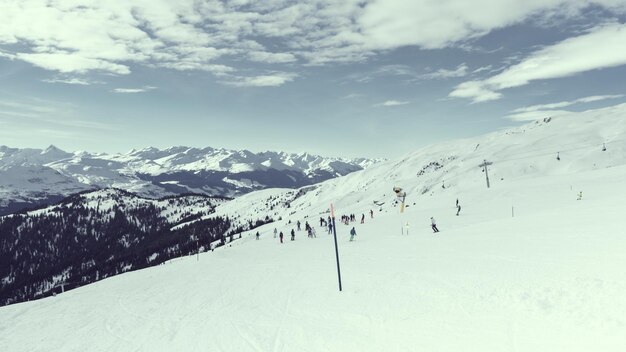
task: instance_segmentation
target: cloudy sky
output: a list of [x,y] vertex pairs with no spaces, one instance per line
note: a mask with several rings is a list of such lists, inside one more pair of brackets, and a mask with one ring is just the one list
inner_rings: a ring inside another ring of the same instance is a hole
[[589,110],[626,103],[626,0],[470,0],[270,0],[260,1],[176,0],[0,0],[0,145],[40,148],[52,144],[67,150],[118,152],[147,146],[166,147],[174,145],[225,147],[256,151],[279,150],[341,156],[393,157],[437,141],[473,136],[534,119],[568,112]]

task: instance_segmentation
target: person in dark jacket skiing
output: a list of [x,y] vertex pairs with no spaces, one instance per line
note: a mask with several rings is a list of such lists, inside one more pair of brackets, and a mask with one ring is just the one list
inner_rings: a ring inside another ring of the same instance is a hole
[[362,214],[361,220],[361,224],[363,224],[365,220],[365,214]]
[[355,227],[352,227],[351,231],[350,232],[350,240],[348,241],[353,241],[355,236],[356,236],[356,232]]
[[280,243],[283,243],[283,235],[284,237],[282,230],[279,235],[280,241]]
[[439,232],[439,231],[436,225],[436,221],[435,221],[434,217],[429,218],[431,219],[431,226],[433,230],[435,233]]
[[333,226],[331,222],[329,222],[328,225],[328,233],[331,234],[332,234],[333,228]]
[[294,241],[295,239],[295,232],[293,228],[291,231],[291,241]]
[[256,235],[256,240],[259,240],[260,234],[257,230]]
[[458,216],[461,210],[461,208],[460,204],[457,204],[457,211],[456,216]]

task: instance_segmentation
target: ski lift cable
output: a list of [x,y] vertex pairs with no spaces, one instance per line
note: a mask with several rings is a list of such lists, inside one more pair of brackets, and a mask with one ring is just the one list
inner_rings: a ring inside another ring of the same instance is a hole
[[[529,156],[544,155],[549,155],[555,151],[565,152],[566,151],[581,149],[583,148],[597,146],[602,146],[602,144],[606,144],[607,142],[605,141],[601,143],[593,142],[595,143],[590,143],[582,144],[578,143],[560,144],[560,145],[549,148],[543,148],[539,150],[546,150],[546,151],[550,150],[552,152],[548,152],[545,154],[533,154]],[[578,147],[578,148],[571,149],[573,148],[565,148],[563,147],[572,146],[570,145],[574,145]],[[516,155],[523,155],[528,153],[516,153],[518,154],[513,154]],[[614,141],[618,141],[620,140],[616,140]]]
[[[533,157],[545,156],[554,155],[556,147],[549,152],[518,157],[519,158],[500,159],[496,159],[497,162],[502,162],[520,160]],[[566,152],[584,149],[591,147],[597,146],[601,147],[606,146],[606,142],[600,144],[596,143],[578,144],[576,144],[580,146],[575,148],[561,149],[557,150],[557,152]],[[621,141],[626,141],[626,139],[622,139],[618,140],[614,140],[610,143]],[[515,155],[524,155],[524,152],[519,154],[512,154]],[[548,150],[546,147],[541,150]]]
[[[513,154],[513,156],[518,155],[524,155],[520,157],[515,158],[499,159],[495,159],[491,158],[488,160],[493,160],[494,163],[498,163],[521,160],[526,159],[554,155],[554,148],[543,148],[540,150],[546,150],[546,152],[541,153],[537,154],[525,155],[528,153],[521,153]],[[613,139],[609,142],[605,142],[599,143],[596,142],[583,144],[575,143],[565,144],[565,146],[570,145],[576,145],[579,147],[573,148],[563,149],[559,149],[558,152],[566,152],[584,149],[596,146],[602,147],[607,145],[606,144],[624,141],[626,141],[626,137],[621,139]],[[458,174],[458,175],[449,177],[445,177],[445,181],[454,180],[458,178],[465,177],[465,174]],[[438,180],[430,185],[432,187],[439,183],[439,180]]]

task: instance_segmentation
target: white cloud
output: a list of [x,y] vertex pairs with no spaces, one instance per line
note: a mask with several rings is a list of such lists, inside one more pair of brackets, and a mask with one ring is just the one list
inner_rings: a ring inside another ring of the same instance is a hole
[[394,76],[403,76],[407,77],[407,81],[430,80],[454,78],[467,76],[468,72],[468,67],[464,62],[453,69],[448,69],[442,68],[435,71],[421,74],[417,73],[415,69],[407,65],[384,65],[370,72],[352,74],[348,76],[349,79],[359,83],[368,83],[376,78]]
[[516,109],[511,112],[515,113],[520,113],[554,109],[561,108],[581,103],[586,103],[610,99],[622,98],[626,95],[599,95],[597,96],[590,96],[581,98],[571,101],[566,101],[554,103],[546,104],[542,104],[525,107]]
[[[579,16],[581,9],[591,5],[599,6],[615,14],[625,14],[625,0],[455,0],[443,1],[421,0],[304,0],[296,2],[284,0],[262,1],[178,0],[138,0],[116,1],[79,0],[67,1],[30,0],[4,2],[0,14],[0,46],[6,46],[0,56],[25,61],[44,69],[65,73],[82,73],[100,71],[117,74],[128,74],[135,64],[180,70],[197,70],[209,72],[218,76],[237,71],[239,63],[247,68],[249,63],[321,65],[332,63],[364,61],[380,52],[406,46],[416,46],[428,49],[465,46],[468,40],[482,36],[494,30],[524,22],[532,18],[557,16],[569,18]],[[439,71],[440,78],[450,74],[460,77],[465,71]],[[266,49],[261,43],[272,43]]]
[[460,84],[456,86],[455,90],[449,94],[450,97],[461,98],[472,98],[474,103],[496,100],[500,98],[502,94],[491,90],[485,87],[484,83],[480,81],[468,81]]
[[122,75],[129,74],[130,70],[128,66],[122,65],[99,59],[94,59],[82,56],[78,54],[66,52],[56,52],[52,53],[40,53],[30,54],[20,53],[16,55],[16,58],[27,62],[48,70],[52,70],[64,73],[85,73],[92,70],[100,70]]
[[288,63],[295,62],[297,59],[293,54],[289,53],[274,53],[262,51],[253,51],[248,54],[248,58],[252,61],[256,62],[271,63]]
[[442,79],[462,77],[466,76],[468,73],[468,66],[464,63],[462,63],[453,70],[445,69],[440,69],[436,71],[429,73],[421,75],[420,78],[425,79]]
[[356,99],[364,96],[363,95],[363,94],[356,93],[353,93],[346,95],[340,98],[343,99],[349,100],[352,99]]
[[150,86],[144,86],[140,88],[116,88],[112,90],[111,91],[111,92],[116,93],[129,94],[136,93],[140,93],[150,91],[155,89],[158,87]]
[[626,103],[625,103],[615,105],[601,108],[585,110],[578,112],[563,110],[539,110],[516,113],[505,116],[509,119],[517,121],[532,121],[550,117],[561,117],[573,118],[585,116],[599,118],[605,118],[611,116],[622,116],[626,115]]
[[410,67],[406,65],[401,65],[397,64],[395,65],[389,65],[381,66],[376,72],[377,74],[384,75],[395,75],[399,76],[406,75],[415,75],[415,74],[414,70]]
[[15,58],[15,55],[9,53],[3,52],[5,51],[0,50],[0,58],[6,58],[12,60],[16,59]]
[[605,6],[624,11],[624,2],[608,0],[603,1],[567,0],[528,0],[524,1],[512,0],[477,0],[473,1],[459,0],[441,1],[397,0],[369,1],[357,19],[365,46],[376,50],[383,49],[391,49],[403,46],[414,45],[429,49],[437,49],[451,46],[473,38],[483,36],[491,31],[522,22],[532,17],[548,17],[559,16],[570,17],[577,16],[581,9],[591,4]]
[[626,24],[612,23],[590,29],[589,32],[576,37],[569,38],[553,45],[538,50],[498,74],[484,80],[465,82],[459,85],[448,95],[452,97],[472,98],[474,102],[479,102],[498,99],[502,96],[498,91],[528,84],[533,81],[565,77],[588,71],[618,66],[626,64],[626,50],[623,49],[626,42]]
[[484,71],[488,71],[492,70],[492,65],[488,65],[477,68],[471,72],[473,73],[479,73]]
[[297,75],[293,73],[275,73],[267,75],[251,76],[247,77],[243,76],[231,76],[229,81],[222,81],[222,83],[233,86],[240,87],[275,87],[280,86],[295,79]]
[[158,67],[161,67],[173,69],[180,71],[204,71],[209,72],[217,76],[223,76],[236,71],[236,69],[232,67],[224,65],[218,64],[209,64],[198,62],[183,61],[176,62],[171,62],[159,64]]
[[59,83],[73,85],[86,85],[99,84],[103,84],[103,82],[91,80],[89,79],[72,77],[70,78],[61,78],[57,77],[57,78],[44,79],[41,81],[48,83]]
[[374,105],[374,106],[381,107],[379,106],[388,107],[397,106],[409,104],[411,102],[407,101],[389,100],[385,101],[385,102]]
[[369,72],[363,72],[351,74],[347,77],[350,80],[360,83],[366,83],[371,81],[378,77],[399,76],[404,76],[415,77],[416,75],[414,69],[407,65],[385,65],[379,67],[376,69]]

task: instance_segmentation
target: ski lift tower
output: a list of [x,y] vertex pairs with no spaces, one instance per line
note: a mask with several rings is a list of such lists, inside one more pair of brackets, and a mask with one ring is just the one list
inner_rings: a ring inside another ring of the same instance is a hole
[[483,163],[478,166],[481,167],[482,167],[484,172],[485,172],[486,178],[487,187],[490,188],[490,184],[488,174],[488,169],[486,168],[494,163],[490,162],[487,161],[485,159]]

